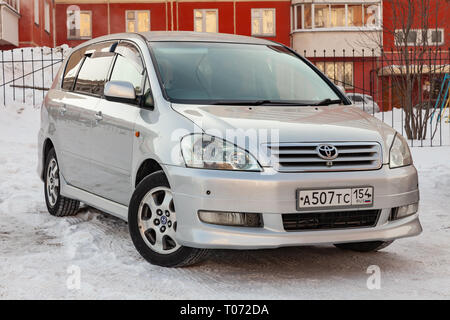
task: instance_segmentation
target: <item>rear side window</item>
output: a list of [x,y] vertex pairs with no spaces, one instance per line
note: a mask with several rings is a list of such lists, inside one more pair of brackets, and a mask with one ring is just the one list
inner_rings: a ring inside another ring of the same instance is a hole
[[110,50],[113,43],[110,42],[104,43],[97,44],[87,47],[87,49],[75,84],[74,91],[87,94],[99,96],[103,95],[104,87],[114,54]]
[[114,80],[127,81],[133,84],[137,95],[143,95],[144,75],[144,69],[141,57],[139,51],[132,45],[128,43],[124,42],[119,44],[115,50],[118,55],[112,71],[110,80]]
[[75,82],[76,76],[80,66],[82,64],[86,48],[83,48],[78,50],[73,53],[72,54],[69,59],[66,66],[63,79],[62,88],[66,90],[72,90],[73,86]]

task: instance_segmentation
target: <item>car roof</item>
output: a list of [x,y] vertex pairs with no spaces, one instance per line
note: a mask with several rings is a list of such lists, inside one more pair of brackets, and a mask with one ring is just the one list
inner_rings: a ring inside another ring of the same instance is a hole
[[152,31],[148,32],[139,33],[143,36],[149,41],[153,42],[178,41],[201,42],[213,42],[236,43],[250,44],[273,45],[275,42],[259,38],[232,34],[218,33],[199,32],[181,31]]
[[144,39],[150,42],[168,42],[172,41],[205,42],[239,43],[246,44],[274,45],[275,42],[268,40],[252,37],[231,34],[198,32],[180,31],[149,31],[151,32],[131,33],[119,33],[102,36],[84,42],[73,49],[74,51],[80,48],[103,41],[127,39],[131,40],[136,39]]

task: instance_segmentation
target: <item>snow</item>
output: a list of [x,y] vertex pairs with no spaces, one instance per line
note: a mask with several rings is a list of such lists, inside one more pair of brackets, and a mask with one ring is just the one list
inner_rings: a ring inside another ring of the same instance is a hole
[[[441,111],[438,107],[434,112],[430,112],[430,115],[433,114],[433,118],[428,118],[427,131],[425,139],[421,140],[414,140],[408,139],[409,145],[412,146],[418,146],[422,147],[427,146],[450,146],[450,108],[443,109],[440,119],[438,116]],[[375,117],[397,130],[402,135],[406,136],[404,127],[405,123],[405,114],[402,109],[396,108],[390,111],[380,112],[374,114]],[[425,110],[423,110],[423,119],[427,119]],[[431,139],[432,135],[434,139]]]
[[[253,251],[222,250],[213,252],[207,261],[199,265],[181,269],[167,269],[151,265],[144,261],[135,250],[129,236],[126,223],[91,208],[83,208],[76,217],[58,218],[48,215],[44,201],[43,186],[36,173],[37,157],[36,140],[39,123],[39,109],[14,104],[0,110],[0,299],[238,299],[411,299],[425,298],[450,299],[450,212],[449,208],[450,190],[450,147],[414,147],[413,152],[420,177],[421,201],[421,216],[424,232],[417,237],[398,240],[381,252],[364,254],[342,251],[328,245]],[[381,273],[381,288],[369,290],[366,284],[368,277],[367,268],[372,265],[380,266]],[[80,289],[70,285],[74,269],[80,271]]]

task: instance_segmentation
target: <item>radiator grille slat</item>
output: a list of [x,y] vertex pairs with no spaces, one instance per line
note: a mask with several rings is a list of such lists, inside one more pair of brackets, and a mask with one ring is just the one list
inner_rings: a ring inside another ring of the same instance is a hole
[[305,213],[285,214],[282,215],[283,224],[285,231],[317,230],[340,229],[374,227],[382,210],[359,210],[357,211],[322,212]]
[[[272,144],[267,146],[271,157],[272,166],[280,172],[323,171],[340,171],[363,170],[370,170],[379,169],[382,164],[382,157],[380,144],[376,142],[338,142],[334,143],[288,143]],[[336,147],[338,151],[338,157],[330,162],[320,157],[317,152],[317,147],[322,144],[330,144]]]

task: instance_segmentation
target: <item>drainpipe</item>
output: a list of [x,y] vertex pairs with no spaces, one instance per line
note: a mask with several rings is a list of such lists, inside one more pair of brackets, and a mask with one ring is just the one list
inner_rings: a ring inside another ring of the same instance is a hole
[[53,29],[52,33],[53,41],[53,46],[55,49],[56,45],[56,20],[55,22],[56,16],[56,12],[55,14],[56,9],[56,5],[55,0],[52,1],[53,5],[52,15],[53,25]]
[[109,35],[111,33],[110,26],[110,0],[108,0],[107,7],[107,17],[108,23],[107,28],[108,26],[108,31],[107,31]]
[[233,17],[234,27],[233,25],[234,29],[234,34],[236,34],[236,1],[234,0],[233,3]]

